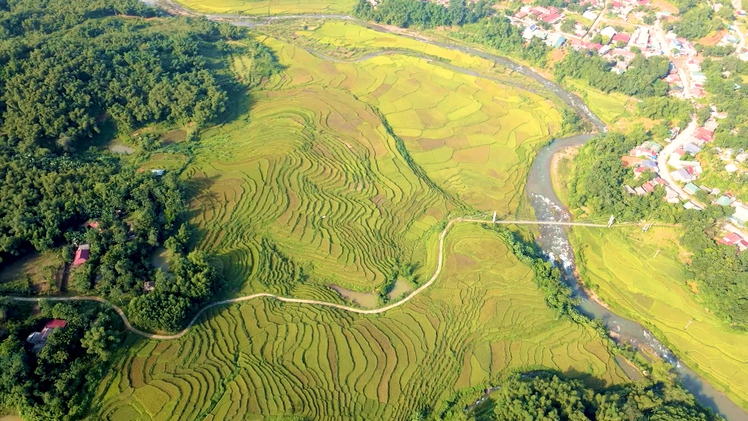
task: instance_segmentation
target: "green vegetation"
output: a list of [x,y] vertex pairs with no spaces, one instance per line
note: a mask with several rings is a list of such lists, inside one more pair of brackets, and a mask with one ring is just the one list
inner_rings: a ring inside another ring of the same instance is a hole
[[710,100],[719,111],[727,113],[727,118],[721,120],[719,126],[715,132],[715,139],[713,143],[718,146],[740,149],[748,149],[748,118],[743,111],[748,104],[748,92],[742,88],[743,83],[743,77],[748,76],[748,64],[731,55],[720,60],[707,59],[702,63],[703,73],[708,77],[704,88],[710,95]]
[[454,25],[462,25],[475,22],[494,13],[491,0],[479,0],[475,2],[469,2],[465,0],[450,0],[448,7],[432,2],[423,2],[419,0],[379,0],[376,8],[367,0],[359,0],[354,10],[354,15],[359,18],[402,27],[432,28],[437,26]]
[[585,80],[589,85],[606,93],[611,92],[619,92],[629,96],[646,97],[658,97],[665,96],[668,90],[667,84],[661,79],[669,73],[669,62],[667,58],[658,56],[646,58],[639,54],[632,61],[627,71],[620,76],[610,71],[611,64],[601,57],[595,55],[591,56],[581,52],[572,51],[567,54],[562,61],[556,64],[554,74],[557,80],[562,81],[566,78],[581,79]]
[[695,40],[704,37],[717,27],[718,22],[713,19],[713,13],[712,8],[704,5],[700,5],[690,8],[682,14],[681,19],[673,25],[676,33],[690,40]]
[[692,276],[684,263],[689,257],[685,249],[679,246],[680,228],[652,227],[646,233],[637,228],[606,231],[602,236],[597,230],[575,227],[571,236],[577,257],[582,278],[612,309],[647,326],[681,358],[710,382],[744,408],[748,402],[748,372],[746,368],[748,337],[744,331],[738,331],[728,326],[713,312],[714,308],[707,300],[708,286],[701,284]]
[[560,317],[543,303],[544,297],[532,281],[534,272],[516,258],[499,235],[475,225],[456,225],[447,236],[445,272],[437,283],[404,306],[375,317],[357,315],[321,307],[287,304],[261,300],[210,311],[203,323],[177,342],[162,343],[143,341],[135,344],[102,384],[96,401],[100,403],[98,416],[115,420],[140,418],[161,419],[206,417],[242,419],[247,416],[299,415],[312,418],[401,419],[418,410],[440,415],[455,390],[471,386],[477,392],[491,379],[511,368],[549,367],[573,376],[587,372],[607,387],[625,380],[595,330]]
[[[60,303],[53,305],[42,302],[38,313],[32,312],[31,306],[12,303],[0,297],[0,407],[13,408],[26,419],[36,420],[59,419],[78,419],[88,414],[90,401],[99,382],[112,352],[123,338],[121,322],[118,316],[96,304],[74,304]],[[50,318],[67,320],[67,327],[55,329],[49,336],[43,349],[35,355],[24,348],[26,335],[32,331],[39,331]]]
[[601,390],[586,387],[579,381],[560,377],[552,373],[539,372],[526,375],[514,375],[502,382],[499,391],[485,402],[473,410],[476,419],[495,420],[547,419],[570,420],[632,420],[641,419],[683,421],[715,420],[715,416],[697,405],[691,395],[682,388],[667,381],[663,382],[639,383],[634,385]]

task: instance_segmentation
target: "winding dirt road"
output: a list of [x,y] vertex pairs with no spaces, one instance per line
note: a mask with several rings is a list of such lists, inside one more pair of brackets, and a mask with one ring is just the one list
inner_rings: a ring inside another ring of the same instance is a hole
[[[102,298],[87,296],[61,297],[8,297],[9,299],[20,302],[37,302],[42,300],[53,301],[94,301],[108,305],[120,316],[127,330],[134,334],[153,340],[175,340],[184,336],[195,324],[205,311],[215,307],[248,301],[259,298],[269,298],[284,302],[328,307],[359,314],[380,314],[403,305],[428,288],[437,280],[443,268],[444,258],[444,245],[446,236],[452,226],[457,223],[492,223],[491,220],[464,218],[455,218],[449,222],[440,235],[438,246],[438,258],[436,270],[429,280],[400,301],[378,309],[362,309],[339,304],[315,300],[293,298],[280,296],[268,293],[259,293],[212,303],[199,310],[184,330],[172,335],[155,334],[142,331],[132,326],[121,308]],[[607,228],[608,225],[588,223],[519,220],[515,221],[507,220],[497,220],[495,224],[510,225],[544,225],[581,226]],[[627,224],[620,224],[614,226],[623,226]]]

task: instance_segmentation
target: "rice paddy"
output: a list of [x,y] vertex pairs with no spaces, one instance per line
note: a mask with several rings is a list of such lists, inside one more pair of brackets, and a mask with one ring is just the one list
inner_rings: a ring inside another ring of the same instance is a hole
[[[533,155],[560,127],[561,115],[551,102],[540,96],[428,60],[395,52],[351,61],[327,59],[291,43],[268,37],[261,40],[273,49],[285,69],[252,97],[235,105],[239,118],[204,132],[188,160],[154,154],[156,161],[181,162],[193,195],[191,218],[198,227],[198,246],[216,255],[230,296],[265,291],[287,296],[342,303],[347,300],[329,286],[333,285],[369,298],[403,264],[413,264],[417,284],[430,277],[436,266],[438,236],[449,217],[478,211],[511,214],[520,207],[520,197]],[[414,410],[440,404],[459,388],[481,386],[509,368],[548,367],[615,385],[626,378],[595,330],[556,318],[531,279],[532,274],[494,234],[475,225],[459,225],[448,234],[445,268],[437,282],[408,303],[381,315],[365,316],[323,307],[283,303],[262,299],[211,310],[185,337],[173,342],[135,340],[101,385],[97,396],[97,418],[115,420],[164,419],[261,419],[268,416],[301,415],[316,419],[404,419]],[[239,76],[251,65],[251,57],[233,56],[230,66]],[[391,298],[406,291],[396,285]]]
[[681,250],[677,246],[677,232],[673,228],[655,227],[644,233],[637,229],[624,229],[597,231],[575,227],[571,237],[583,268],[583,279],[594,286],[599,296],[617,312],[650,327],[692,368],[700,373],[714,386],[723,391],[740,406],[748,408],[748,333],[730,330],[698,301],[698,296],[686,282]]
[[211,311],[206,320],[178,342],[137,342],[102,384],[97,400],[100,419],[122,420],[155,419],[260,419],[267,416],[296,414],[316,419],[405,419],[413,411],[445,401],[457,388],[483,385],[490,378],[511,367],[551,367],[569,373],[587,373],[607,384],[621,383],[625,377],[594,330],[556,318],[531,280],[532,272],[512,255],[499,238],[476,225],[459,225],[448,234],[446,270],[439,282],[404,306],[375,317],[356,315],[332,309],[260,300]]
[[349,14],[357,2],[353,0],[209,0],[176,0],[189,9],[202,13],[221,14],[272,15],[297,14]]

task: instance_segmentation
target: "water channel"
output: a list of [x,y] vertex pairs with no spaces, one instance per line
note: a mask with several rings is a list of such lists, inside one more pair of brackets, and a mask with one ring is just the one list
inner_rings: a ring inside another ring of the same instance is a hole
[[[748,420],[748,413],[731,401],[682,362],[647,329],[635,322],[620,316],[590,298],[575,276],[574,253],[569,241],[565,227],[545,225],[539,227],[540,233],[539,244],[551,260],[563,262],[565,279],[580,302],[578,310],[589,317],[600,319],[611,332],[615,332],[622,340],[639,348],[646,347],[655,351],[659,356],[673,365],[683,384],[697,399],[700,403],[731,421]],[[593,134],[584,134],[561,139],[556,139],[539,152],[529,174],[525,190],[538,220],[558,221],[567,220],[571,217],[553,190],[550,171],[552,156],[564,148],[581,145],[594,138]],[[418,36],[398,33],[397,35],[411,38],[422,42],[473,55],[489,60],[535,81],[576,111],[594,126],[597,132],[607,132],[605,124],[589,109],[579,97],[526,66],[514,62],[509,59],[462,45],[428,39]],[[224,20],[239,26],[262,26],[281,19],[297,18],[349,20],[378,31],[392,33],[387,27],[360,21],[345,15],[306,15],[266,18],[260,21],[237,15],[206,15],[209,19]],[[179,10],[188,14],[194,13],[169,0],[159,1],[170,10]],[[475,73],[468,69],[461,69],[467,73]],[[149,4],[160,0],[148,0]]]

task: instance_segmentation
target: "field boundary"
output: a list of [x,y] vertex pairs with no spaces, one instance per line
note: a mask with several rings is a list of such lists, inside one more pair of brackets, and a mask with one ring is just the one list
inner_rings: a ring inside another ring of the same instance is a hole
[[[345,305],[316,300],[302,299],[280,296],[269,293],[258,293],[226,300],[218,301],[207,305],[199,310],[184,329],[176,334],[170,335],[157,334],[145,332],[131,325],[124,311],[114,304],[102,298],[89,296],[57,297],[7,297],[11,300],[21,302],[38,302],[43,300],[60,302],[61,301],[93,301],[108,305],[118,314],[129,332],[148,339],[165,341],[176,340],[186,335],[204,313],[208,310],[215,307],[249,301],[258,298],[270,298],[282,302],[323,306],[358,314],[380,314],[403,305],[428,288],[437,280],[443,268],[444,256],[444,244],[446,236],[452,226],[457,223],[491,223],[505,225],[545,225],[568,226],[582,226],[600,228],[610,228],[606,224],[601,224],[574,222],[540,221],[522,220],[489,220],[458,217],[449,221],[439,237],[437,267],[431,278],[425,283],[398,302],[376,309],[362,309]],[[639,225],[635,223],[613,224],[616,227]]]

